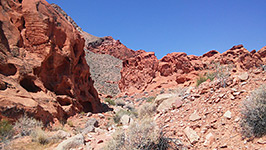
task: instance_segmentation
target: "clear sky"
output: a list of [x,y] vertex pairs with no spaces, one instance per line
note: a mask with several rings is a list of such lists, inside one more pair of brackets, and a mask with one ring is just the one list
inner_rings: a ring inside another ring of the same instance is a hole
[[134,50],[142,49],[148,51],[154,51],[159,59],[168,53],[175,52],[184,52],[188,54],[199,55],[214,49],[223,52],[230,48],[234,45],[241,44],[250,51],[254,49],[258,50],[266,45],[266,0],[79,0],[75,1],[69,0],[46,0],[50,3],[56,3],[69,14],[83,30],[98,37],[111,36],[115,39],[119,39],[124,45]]

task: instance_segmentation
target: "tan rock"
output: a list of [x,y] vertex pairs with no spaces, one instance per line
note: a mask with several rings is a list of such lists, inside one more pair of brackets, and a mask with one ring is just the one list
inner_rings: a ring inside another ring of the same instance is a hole
[[213,134],[211,133],[210,133],[206,135],[204,144],[202,144],[206,147],[210,147],[215,141],[215,138]]
[[198,142],[200,137],[197,135],[196,131],[195,131],[192,129],[188,127],[187,126],[184,130],[184,132],[189,140],[191,144],[194,144]]
[[123,115],[120,120],[120,121],[122,124],[123,125],[129,125],[132,119],[131,117],[127,115]]
[[177,108],[181,107],[182,106],[182,102],[180,97],[172,97],[170,98],[165,100],[158,106],[157,111],[161,112],[165,110],[168,110],[174,107]]
[[242,73],[237,77],[242,81],[246,81],[249,77],[248,73],[246,72]]
[[189,120],[192,121],[196,121],[201,119],[201,118],[196,111],[194,113],[189,116]]

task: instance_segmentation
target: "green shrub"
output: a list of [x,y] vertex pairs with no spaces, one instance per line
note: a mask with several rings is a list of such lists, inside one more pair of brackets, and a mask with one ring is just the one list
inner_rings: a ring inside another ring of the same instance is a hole
[[147,102],[153,102],[155,99],[155,97],[151,96],[152,97],[148,97],[146,101]]
[[213,81],[217,75],[216,72],[208,72],[206,75],[207,79],[211,79],[209,80]]
[[43,123],[42,122],[35,119],[27,116],[28,115],[25,115],[21,117],[15,124],[14,129],[15,131],[20,133],[21,136],[26,136],[30,135],[33,130],[37,128],[41,128],[43,127]]
[[242,134],[247,137],[260,137],[264,135],[266,135],[266,87],[264,86],[261,87],[253,91],[249,97],[243,102],[242,117],[240,124],[242,128]]
[[202,75],[200,75],[197,79],[196,85],[199,86],[199,85],[207,80],[207,77]]
[[8,139],[11,137],[12,137],[13,133],[13,129],[12,131],[13,127],[12,124],[8,121],[4,119],[0,121],[0,137],[1,141],[5,141],[3,140]]
[[104,101],[110,105],[115,105],[114,99],[113,101],[111,98],[105,98],[105,100]]

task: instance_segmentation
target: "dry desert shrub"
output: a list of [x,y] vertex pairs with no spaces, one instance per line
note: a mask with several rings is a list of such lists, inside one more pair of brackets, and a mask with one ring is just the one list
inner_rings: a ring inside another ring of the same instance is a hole
[[41,129],[42,128],[38,128],[34,130],[31,132],[32,141],[35,142],[36,142],[43,145],[50,143],[51,137],[50,139],[46,132]]
[[154,104],[148,103],[146,103],[142,105],[138,110],[138,118],[141,119],[147,117],[152,117],[156,112],[156,106]]
[[264,135],[266,135],[266,86],[263,86],[253,91],[249,97],[243,102],[242,117],[240,125],[241,125],[242,129],[242,134],[246,137],[260,137]]
[[122,99],[117,99],[116,101],[115,99],[115,103],[117,106],[121,106],[122,107],[126,105],[124,100]]
[[107,150],[145,150],[158,149],[162,150],[166,149],[168,145],[166,140],[163,140],[163,138],[160,133],[160,131],[157,126],[155,122],[150,118],[144,118],[135,122],[130,125],[127,131],[125,131],[122,129],[119,130],[114,133],[113,138],[105,147],[104,149]]
[[25,115],[23,116],[15,123],[14,130],[20,134],[22,136],[27,136],[31,134],[31,132],[38,128],[42,128],[43,127],[43,123],[42,122],[35,119],[27,116],[28,115]]

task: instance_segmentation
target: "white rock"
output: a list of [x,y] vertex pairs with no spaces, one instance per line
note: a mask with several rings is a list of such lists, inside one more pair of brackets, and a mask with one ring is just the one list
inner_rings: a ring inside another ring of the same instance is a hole
[[84,136],[82,134],[78,134],[78,135],[72,137],[67,139],[68,140],[65,140],[59,144],[56,148],[56,150],[65,150],[78,147],[81,146],[85,145],[84,144]]
[[223,116],[228,119],[231,119],[231,114],[232,114],[229,110],[225,112]]
[[248,79],[249,77],[248,73],[246,72],[245,72],[241,74],[237,77],[242,81],[244,81]]

